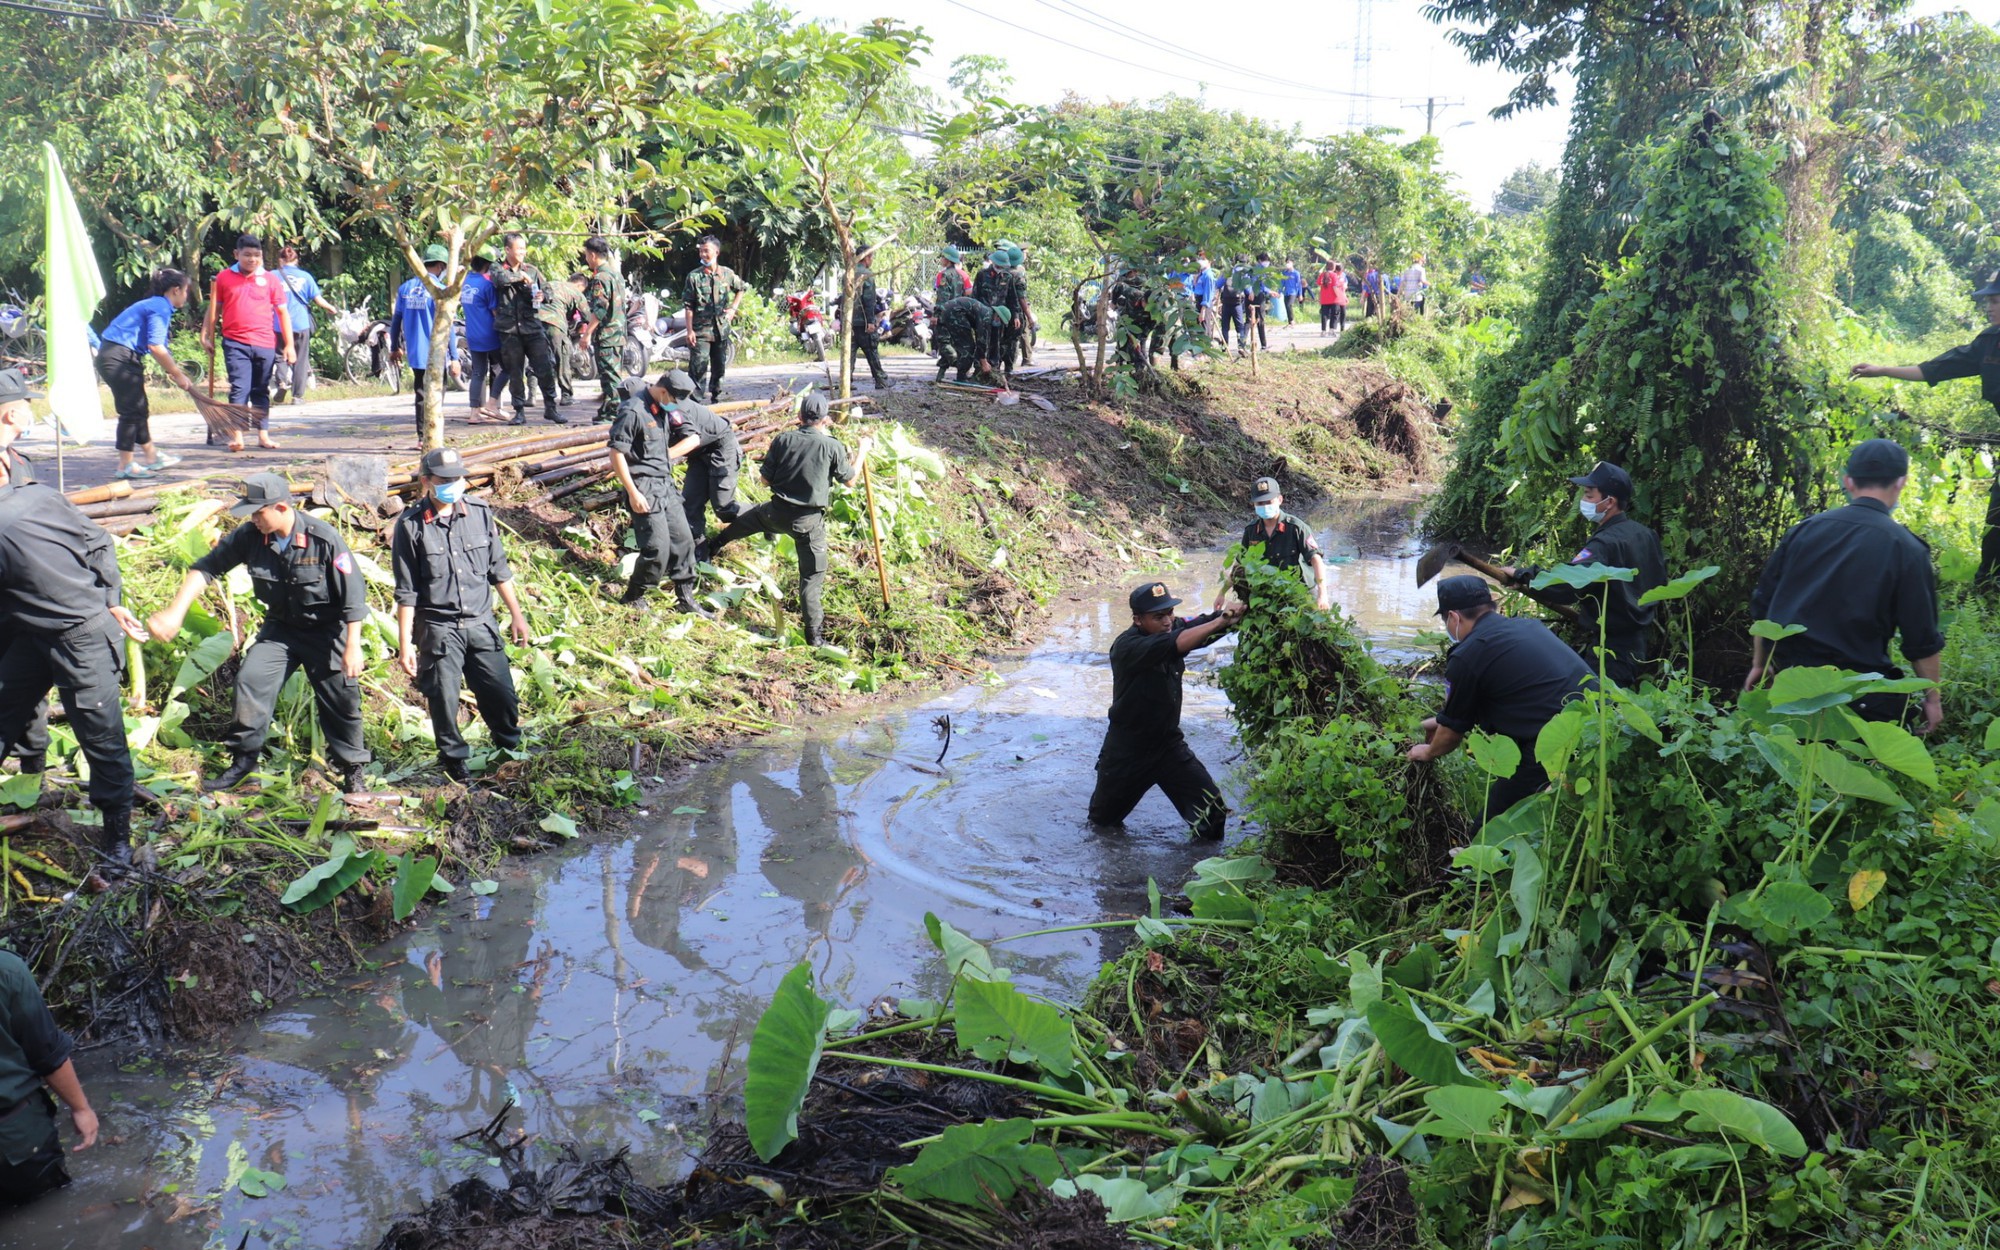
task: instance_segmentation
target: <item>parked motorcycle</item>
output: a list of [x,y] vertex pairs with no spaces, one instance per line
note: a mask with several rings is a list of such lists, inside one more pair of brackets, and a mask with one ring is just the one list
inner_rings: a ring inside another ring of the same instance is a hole
[[402,368],[390,362],[390,327],[386,320],[372,318],[368,312],[369,298],[364,298],[358,308],[341,311],[335,322],[338,337],[343,375],[347,381],[356,383],[371,379],[386,380],[394,394],[402,390]]
[[930,300],[921,294],[913,293],[890,301],[889,327],[885,342],[908,345],[928,354],[931,350],[934,313]]
[[795,294],[786,295],[782,287],[773,293],[782,296],[790,319],[790,328],[800,346],[812,354],[814,361],[824,361],[829,332],[826,322],[816,302],[817,293],[809,287]]
[[45,334],[33,324],[27,301],[18,290],[8,288],[9,303],[0,304],[0,368],[17,368],[32,382],[40,380],[47,372],[47,348]]

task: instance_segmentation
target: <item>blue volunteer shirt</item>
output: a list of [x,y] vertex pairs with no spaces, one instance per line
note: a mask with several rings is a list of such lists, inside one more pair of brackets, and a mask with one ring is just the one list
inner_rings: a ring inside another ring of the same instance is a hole
[[494,322],[496,299],[495,286],[485,274],[469,273],[464,280],[461,297],[466,345],[470,350],[480,352],[498,352],[502,347]]
[[1302,295],[1304,289],[1301,275],[1295,267],[1288,267],[1283,271],[1282,286],[1283,294],[1294,297]]
[[133,303],[114,318],[101,336],[101,341],[121,344],[137,354],[143,354],[152,346],[166,346],[169,341],[170,330],[169,325],[175,309],[166,296],[152,296]]
[[406,352],[408,365],[415,371],[429,368],[429,354],[436,309],[435,301],[426,289],[422,278],[411,277],[398,290],[392,321],[392,346],[401,346]]
[[[296,265],[283,265],[274,270],[288,290],[289,316],[293,332],[309,334],[314,328],[312,312],[313,302],[321,297],[321,290],[312,275]],[[278,320],[274,313],[274,331],[278,330]]]
[[1205,305],[1213,301],[1221,285],[1221,281],[1215,269],[1211,268],[1197,272],[1188,284],[1189,289],[1198,305]]

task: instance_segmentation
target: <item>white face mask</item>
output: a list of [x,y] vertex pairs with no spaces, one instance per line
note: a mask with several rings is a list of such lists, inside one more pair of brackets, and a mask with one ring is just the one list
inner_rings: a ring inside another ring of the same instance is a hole
[[1579,512],[1585,519],[1594,523],[1601,519],[1600,509],[1598,504],[1588,500],[1580,499],[1578,503]]
[[1268,520],[1277,518],[1280,513],[1280,507],[1275,503],[1262,503],[1254,505],[1256,515],[1260,518]]

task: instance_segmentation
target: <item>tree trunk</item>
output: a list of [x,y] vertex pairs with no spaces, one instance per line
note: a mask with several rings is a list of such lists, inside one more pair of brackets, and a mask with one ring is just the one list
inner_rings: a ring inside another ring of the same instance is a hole
[[1094,335],[1096,344],[1096,360],[1092,378],[1094,393],[1102,396],[1106,377],[1107,347],[1109,335],[1110,290],[1112,282],[1112,266],[1108,257],[1100,282],[1100,290],[1095,319]]
[[842,259],[842,290],[838,347],[838,397],[844,399],[852,396],[854,329],[858,289],[856,261],[851,235],[845,223],[836,216],[835,221]]
[[431,331],[428,361],[423,390],[425,413],[420,432],[422,450],[427,451],[445,446],[443,404],[446,372],[450,364],[449,350],[451,333],[459,304],[458,292],[454,288],[448,296],[437,300],[437,311]]

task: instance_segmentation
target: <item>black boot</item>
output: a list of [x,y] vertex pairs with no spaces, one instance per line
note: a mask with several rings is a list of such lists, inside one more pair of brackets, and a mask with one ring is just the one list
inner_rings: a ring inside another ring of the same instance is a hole
[[693,614],[706,619],[715,619],[715,613],[697,600],[691,583],[676,583],[675,588],[677,607],[680,612]]
[[22,774],[43,774],[46,770],[46,753],[39,752],[18,757],[18,771]]
[[456,757],[441,756],[439,761],[443,771],[450,781],[461,784],[469,784],[472,778],[465,759]]
[[103,873],[110,881],[125,876],[131,867],[133,852],[131,844],[132,807],[102,809],[102,826],[99,849],[104,862]]
[[618,596],[618,603],[627,606],[636,606],[642,604],[656,583],[649,581],[641,581],[635,577]]
[[936,372],[935,382],[941,383],[945,380],[945,376],[952,366],[948,363],[940,364]]
[[201,784],[204,792],[228,791],[240,784],[256,769],[260,758],[259,753],[236,753],[230,767],[217,776]]
[[354,764],[341,767],[341,789],[344,794],[351,795],[366,793],[365,764]]

